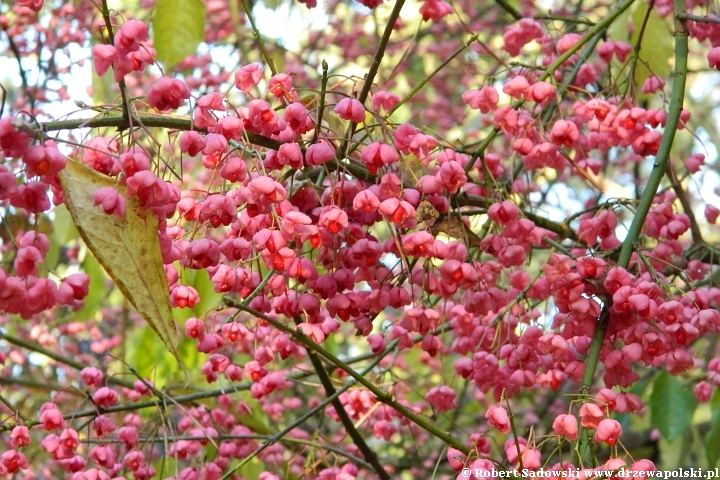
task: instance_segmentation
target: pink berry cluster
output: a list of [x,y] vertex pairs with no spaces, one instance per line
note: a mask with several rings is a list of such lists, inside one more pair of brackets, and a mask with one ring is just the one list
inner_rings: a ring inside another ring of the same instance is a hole
[[[50,242],[44,233],[31,229],[17,232],[10,245],[3,245],[3,255],[10,255],[12,262],[0,268],[0,310],[27,319],[57,305],[64,305],[76,309],[81,307],[83,298],[87,295],[89,278],[84,272],[71,274],[56,281],[40,274],[40,266],[45,263],[50,247]],[[12,210],[18,210],[20,218],[26,214],[38,216],[52,208],[49,191],[58,192],[60,188],[57,173],[64,168],[67,160],[51,139],[40,145],[31,146],[30,137],[19,127],[14,124],[12,118],[7,117],[0,120],[0,149],[7,160],[0,168],[0,201]]]
[[[636,84],[625,72],[647,67],[627,39],[597,38],[597,48],[585,49],[595,37],[563,9],[548,16],[530,2],[480,11],[476,2],[428,0],[415,3],[420,15],[399,15],[386,47],[367,34],[370,17],[381,35],[390,10],[377,1],[362,1],[363,9],[331,1],[328,29],[302,40],[304,52],[271,49],[283,62],[256,51],[231,68],[219,68],[212,55],[196,54],[158,75],[150,25],[126,12],[107,19],[87,1],[57,8],[20,0],[1,21],[20,58],[35,55],[43,35],[69,58],[73,41],[87,49],[98,77],[111,70],[120,103],[81,123],[49,122],[51,97],[20,100],[0,122],[0,208],[8,226],[0,248],[0,361],[14,391],[2,397],[0,474],[78,479],[136,479],[305,478],[341,480],[437,475],[441,478],[487,478],[483,472],[521,468],[572,471],[584,479],[601,470],[655,470],[653,462],[626,454],[619,415],[643,415],[653,407],[640,386],[661,371],[699,403],[709,402],[720,382],[720,357],[712,340],[720,329],[716,207],[707,201],[715,159],[694,140],[702,123],[675,97],[674,79],[653,71]],[[158,242],[189,376],[184,387],[162,360],[147,362],[154,345],[140,334],[144,325],[89,262],[78,240],[63,237],[59,209],[66,196],[57,174],[74,160],[115,182],[93,193],[93,208],[117,221],[134,214],[131,199],[158,218]],[[670,15],[687,27],[694,55],[719,68],[720,31],[712,16],[702,22],[698,1],[673,14],[672,2],[655,0],[649,7],[658,23]],[[206,45],[232,44],[253,29],[222,0],[206,0]],[[366,73],[365,84],[341,68],[320,74],[319,51],[339,47],[347,64]],[[596,27],[626,3],[600,4],[589,16]],[[669,125],[677,125],[676,149],[663,159]],[[659,188],[648,188],[660,162],[667,161]],[[74,14],[95,40],[92,45],[69,20]],[[361,68],[370,58],[379,60],[379,75]],[[62,68],[49,65],[46,78],[64,78]],[[435,71],[427,65],[455,58]],[[588,444],[601,455],[586,456]]]

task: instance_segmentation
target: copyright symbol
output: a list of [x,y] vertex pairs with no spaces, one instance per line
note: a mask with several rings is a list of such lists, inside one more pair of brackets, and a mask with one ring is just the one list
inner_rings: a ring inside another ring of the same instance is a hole
[[461,473],[463,477],[468,477],[468,479],[471,475],[471,469],[469,468],[463,468],[461,472]]

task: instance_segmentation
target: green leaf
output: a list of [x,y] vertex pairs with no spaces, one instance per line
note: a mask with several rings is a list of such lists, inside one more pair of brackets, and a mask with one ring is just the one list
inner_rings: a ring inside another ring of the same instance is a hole
[[[662,78],[668,78],[671,71],[671,66],[669,60],[674,54],[674,37],[667,21],[662,19],[653,8],[649,14],[641,42],[639,59],[635,72],[635,84],[639,89],[650,75],[656,75]],[[638,40],[647,11],[651,6],[647,4],[640,4],[633,14],[633,22],[635,26],[635,31],[630,44],[635,45]]]
[[181,372],[180,366],[172,354],[163,343],[158,341],[157,336],[150,326],[145,326],[141,328],[133,329],[131,334],[126,339],[126,359],[133,359],[131,366],[143,377],[152,380],[156,387],[161,389],[172,380],[175,374]]
[[41,276],[46,276],[50,272],[63,275],[62,268],[57,269],[61,256],[61,246],[57,239],[54,227],[54,220],[46,214],[43,214],[37,217],[38,223],[38,231],[42,232],[48,237],[50,248],[46,255],[44,263],[39,265],[38,266]]
[[705,437],[705,450],[709,466],[712,468],[716,465],[718,457],[720,459],[720,390],[716,390],[711,400],[710,405],[712,413],[713,411],[710,423],[710,428]]
[[111,104],[117,99],[118,93],[113,90],[113,85],[115,84],[112,67],[101,77],[96,74],[94,70],[91,75],[92,83],[92,94],[93,104],[100,105]]
[[273,433],[270,427],[271,422],[269,420],[267,415],[262,408],[258,401],[252,398],[245,391],[241,396],[241,397],[246,405],[250,407],[250,413],[238,413],[238,420],[240,424],[244,425],[256,433],[264,435],[269,435]]
[[157,0],[153,28],[153,38],[158,60],[163,62],[165,69],[169,70],[175,65],[189,55],[193,54],[204,38],[205,16],[205,8],[201,0]]
[[244,464],[236,473],[244,478],[259,478],[262,473],[266,470],[266,465],[255,457],[250,461]]
[[201,366],[206,359],[206,355],[197,351],[197,340],[188,338],[183,336],[180,342],[179,349],[179,356],[183,363],[190,372],[199,371]]
[[[632,385],[628,392],[636,395],[641,398],[644,396],[644,392],[646,391],[648,386],[652,384],[652,380],[656,377],[653,375],[649,375],[643,377]],[[639,417],[628,414],[616,414],[612,416],[621,424],[623,431],[629,427],[631,420],[637,421]]]
[[78,238],[79,234],[70,214],[65,205],[59,205],[53,210],[54,216],[53,227],[56,238],[63,245],[70,241]]
[[663,370],[655,379],[649,405],[652,423],[668,441],[671,441],[686,431],[690,424],[697,401],[691,389],[685,388],[677,379]]
[[275,11],[283,4],[283,0],[263,0],[263,3],[266,8]]

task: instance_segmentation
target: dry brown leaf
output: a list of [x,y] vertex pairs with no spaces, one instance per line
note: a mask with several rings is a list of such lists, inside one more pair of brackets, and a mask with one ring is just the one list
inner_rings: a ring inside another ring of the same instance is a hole
[[439,217],[439,213],[435,207],[427,200],[423,199],[418,206],[417,211],[417,222],[422,222],[435,220]]
[[[90,250],[117,286],[158,335],[169,350],[182,366],[178,353],[178,337],[167,288],[167,284],[158,237],[158,220],[152,212],[140,206],[136,198],[127,198],[125,185],[117,185],[114,180],[72,160],[59,175],[65,196],[65,203],[79,232]],[[127,199],[126,215],[122,218],[104,214],[100,208],[93,206],[93,194],[102,187],[115,187]]]
[[317,103],[318,97],[319,96],[315,94],[311,94],[300,98],[298,102],[305,106],[307,110],[311,110],[315,108]]
[[444,233],[450,237],[460,239],[471,241],[477,246],[481,240],[462,220],[458,215],[450,213],[452,214],[446,214],[437,219],[433,225],[430,228],[431,233],[436,236],[440,233]]

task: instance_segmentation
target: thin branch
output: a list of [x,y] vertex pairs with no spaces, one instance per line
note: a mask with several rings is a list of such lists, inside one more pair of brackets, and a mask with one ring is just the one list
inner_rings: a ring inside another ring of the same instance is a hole
[[[81,128],[115,127],[121,130],[130,128],[130,124],[124,117],[117,115],[110,115],[87,119],[78,119],[54,121],[41,123],[41,127],[43,132],[70,130]],[[192,120],[187,117],[175,117],[167,115],[139,115],[135,117],[144,127],[156,127],[186,131],[191,130],[195,130],[202,133],[206,133],[206,129],[198,129],[193,127]],[[276,150],[284,143],[255,133],[243,132],[247,137],[249,142],[255,145]]]
[[[684,0],[674,0],[675,15],[675,67],[673,85],[670,101],[669,112],[654,166],[626,237],[623,242],[617,264],[620,268],[628,268],[635,247],[661,181],[665,174],[667,168],[670,152],[674,139],[683,105],[687,68],[688,46],[688,32],[686,22],[678,13],[684,11]],[[609,311],[610,305],[605,303],[594,332],[586,359],[581,385],[581,393],[588,394],[593,383],[610,317]],[[584,444],[586,436],[581,433],[579,442]]]
[[30,93],[30,89],[26,73],[22,65],[22,55],[12,37],[7,31],[7,27],[3,22],[2,28],[5,33],[11,50],[16,60],[23,88],[23,91],[28,98],[30,103],[30,108],[31,114],[34,110],[35,96]]
[[675,17],[681,20],[688,20],[696,22],[718,24],[720,24],[720,18],[716,17],[704,16],[695,15],[684,12],[679,12]]
[[690,228],[693,244],[705,243],[698,223],[692,210],[692,206],[686,190],[682,186],[671,163],[667,162],[667,176],[676,195],[682,207],[690,222]]
[[[198,441],[213,440],[217,442],[239,440],[255,440],[266,441],[270,439],[271,435],[252,434],[244,435],[220,434],[218,435],[197,435],[164,437],[156,436],[139,436],[138,439],[140,443],[158,443],[167,439],[172,442],[185,441]],[[355,464],[371,471],[373,467],[361,458],[351,454],[341,448],[306,439],[285,436],[276,441],[281,442],[312,447],[320,450],[324,450],[346,458]],[[125,444],[122,439],[102,438],[84,438],[80,439],[80,443],[91,445],[99,444],[103,445],[108,444]]]
[[[577,235],[567,224],[555,222],[546,218],[525,210],[521,214],[540,227],[553,232],[565,239],[569,239],[575,241],[579,241]],[[459,205],[468,206],[475,206],[488,208],[495,202],[491,199],[474,195],[468,195],[464,194],[457,197],[457,201]]]
[[[77,370],[81,370],[88,366],[87,365],[46,349],[34,343],[26,341],[17,337],[8,334],[0,330],[0,338],[5,340],[12,344],[46,356],[58,362],[69,366]],[[107,382],[116,385],[131,389],[134,388],[132,383],[110,376],[112,377],[107,378]]]
[[443,69],[454,59],[474,42],[478,39],[479,34],[476,34],[471,37],[458,48],[433,71],[422,80],[415,87],[387,112],[385,116],[389,117],[401,106],[416,94],[436,75]]
[[317,142],[320,133],[323,117],[325,105],[325,99],[327,87],[328,75],[328,63],[324,58],[321,63],[322,68],[321,87],[318,102],[318,107],[316,123],[313,137],[312,142],[313,144]]
[[559,15],[543,14],[538,15],[534,15],[533,18],[537,20],[541,20],[560,21],[565,23],[578,24],[582,24],[590,26],[593,26],[597,23],[587,19],[576,17],[564,17]]
[[390,36],[394,30],[395,24],[399,16],[405,0],[397,0],[388,19],[382,36],[376,50],[369,70],[365,78],[365,82],[358,97],[359,101],[364,104],[368,96],[386,49],[389,41]]
[[19,418],[25,423],[28,421],[27,417],[24,415],[10,403],[10,401],[5,398],[1,393],[0,396],[0,402],[2,402],[6,407],[12,411],[15,416]]
[[263,279],[260,283],[250,295],[243,300],[243,305],[249,305],[252,300],[260,293],[261,293],[271,278],[277,271],[274,269],[270,269],[267,273]]
[[[129,123],[130,128],[132,128],[129,100],[128,101],[126,90],[126,85],[123,77],[119,82],[118,81],[122,100],[122,106],[123,116]],[[114,46],[114,34],[112,26],[112,22],[110,16],[110,11],[108,7],[107,0],[102,0],[102,15],[108,34],[109,43]]]
[[470,454],[470,449],[464,444],[448,433],[435,426],[423,416],[417,414],[407,407],[396,401],[390,393],[384,391],[363,376],[322,346],[317,344],[304,334],[260,312],[228,299],[226,303],[231,307],[240,309],[265,321],[277,329],[289,335],[296,341],[318,354],[334,365],[340,368],[375,395],[378,400],[392,408],[402,415],[428,432],[466,455]]
[[[243,459],[240,463],[229,470],[220,480],[230,478],[233,474],[265,449],[284,438],[290,432],[301,425],[307,420],[325,409],[331,403],[338,399],[340,395],[346,391],[355,384],[355,379],[347,379],[346,384],[341,388],[330,395],[326,399],[303,415],[281,431],[271,436],[266,438],[265,442],[249,455]],[[373,369],[386,355],[393,351],[399,341],[393,342],[367,366],[361,373],[363,376]],[[249,309],[237,307],[241,310],[247,311]]]
[[646,10],[636,42],[633,48],[633,56],[628,75],[628,79],[624,95],[625,97],[635,84],[634,77],[637,64],[640,59],[640,53],[644,35],[654,4],[654,0],[651,0],[646,6]]
[[384,480],[390,480],[391,478],[380,463],[375,453],[367,444],[355,427],[352,420],[347,413],[340,399],[324,366],[316,354],[312,351],[308,351],[309,358],[322,384],[328,398],[333,398],[332,403],[336,413],[351,439],[363,455],[367,462],[371,464],[373,468],[380,478]]
[[[685,20],[676,15],[675,26],[675,70],[673,80],[673,85],[667,119],[653,169],[650,174],[646,187],[641,198],[626,238],[623,243],[618,264],[626,269],[629,264],[631,255],[653,202],[658,188],[666,172],[671,148],[673,143],[683,105],[687,72],[688,42],[688,32]],[[675,0],[676,11],[681,11],[682,0]]]
[[252,12],[252,8],[248,4],[247,0],[241,0],[245,11],[249,21],[251,25],[253,35],[257,42],[262,54],[270,69],[272,74],[275,75],[278,73],[274,61],[267,51],[266,47],[258,28],[257,28],[254,16]]
[[522,13],[521,13],[506,0],[495,0],[495,4],[496,3],[507,13],[515,20],[521,20],[523,17]]
[[[405,0],[397,0],[387,21],[383,34],[381,37],[369,69],[365,77],[363,86],[357,99],[364,105],[368,97],[376,75],[378,71],[396,22],[399,16]],[[343,159],[347,152],[349,141],[354,134],[358,123],[351,121],[342,142],[337,151],[336,157],[339,161]]]

